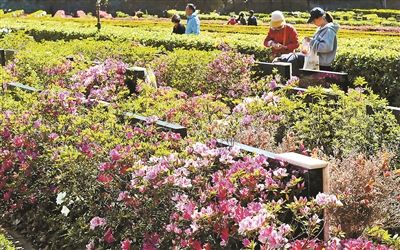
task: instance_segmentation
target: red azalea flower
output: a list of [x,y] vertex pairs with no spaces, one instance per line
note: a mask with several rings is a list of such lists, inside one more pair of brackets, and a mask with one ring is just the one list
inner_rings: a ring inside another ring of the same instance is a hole
[[104,235],[104,241],[108,243],[109,244],[110,244],[115,241],[115,239],[113,235],[112,229],[110,228],[108,228]]
[[100,174],[97,179],[98,181],[103,183],[106,184],[112,181],[113,179],[111,175],[104,174]]

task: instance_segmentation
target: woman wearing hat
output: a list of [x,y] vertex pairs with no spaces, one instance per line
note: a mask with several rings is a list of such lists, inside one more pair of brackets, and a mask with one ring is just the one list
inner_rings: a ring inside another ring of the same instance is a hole
[[305,38],[310,44],[310,49],[314,50],[318,54],[319,58],[319,62],[320,70],[333,71],[331,66],[335,58],[337,49],[337,33],[339,29],[339,25],[333,22],[333,19],[331,15],[320,8],[316,7],[310,11],[310,17],[307,23],[312,23],[318,27],[316,32],[312,38]]
[[273,56],[275,57],[293,52],[295,49],[299,47],[298,35],[296,29],[291,25],[286,23],[283,13],[280,11],[274,11],[271,15],[270,29],[266,38],[264,41],[264,47],[271,47]]

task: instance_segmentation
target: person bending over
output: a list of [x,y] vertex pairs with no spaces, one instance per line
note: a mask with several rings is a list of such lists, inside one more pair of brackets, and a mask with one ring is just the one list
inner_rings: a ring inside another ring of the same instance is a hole
[[274,11],[271,15],[270,29],[267,36],[264,41],[264,46],[272,49],[272,57],[278,57],[283,54],[293,53],[292,52],[299,47],[298,35],[296,29],[291,25],[286,23],[283,13],[280,11]]

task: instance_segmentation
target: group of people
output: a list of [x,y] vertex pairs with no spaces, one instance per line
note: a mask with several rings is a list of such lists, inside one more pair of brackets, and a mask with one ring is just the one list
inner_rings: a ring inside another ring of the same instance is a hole
[[228,20],[227,24],[230,25],[236,25],[236,24],[253,26],[257,26],[257,19],[255,15],[253,10],[250,10],[249,12],[249,16],[246,20],[246,17],[244,13],[242,12],[240,13],[238,18],[237,19],[234,15]]
[[199,17],[198,17],[196,12],[196,8],[194,4],[188,4],[185,9],[185,13],[187,17],[187,21],[186,28],[184,25],[180,23],[181,19],[179,15],[177,14],[173,15],[172,17],[172,21],[174,25],[173,28],[173,33],[176,34],[192,34],[199,35],[200,33],[200,22]]
[[[281,11],[274,11],[271,15],[270,29],[267,36],[264,41],[264,46],[269,47],[272,49],[273,56],[276,57],[275,61],[281,61],[294,63],[298,65],[304,64],[305,56],[309,55],[311,52],[317,54],[319,61],[319,70],[332,71],[332,67],[331,66],[335,58],[338,45],[337,42],[337,33],[339,29],[339,25],[333,22],[333,18],[329,13],[318,7],[311,9],[308,23],[316,25],[317,26],[317,30],[313,36],[304,38],[303,43],[308,45],[301,47],[301,53],[295,53],[295,50],[300,47],[298,36],[296,29],[291,25],[286,23],[284,15]],[[298,68],[299,66],[293,65]]]
[[[276,61],[291,62],[296,69],[296,64],[300,65],[304,64],[305,57],[312,52],[319,56],[319,70],[333,71],[331,67],[336,55],[337,45],[337,33],[339,29],[339,25],[333,22],[333,17],[321,8],[317,7],[311,10],[308,22],[317,26],[317,30],[313,37],[308,37],[304,38],[303,43],[308,45],[301,47],[301,53],[294,53],[300,46],[297,32],[294,26],[286,23],[284,15],[281,11],[276,11],[272,12],[271,17],[270,28],[267,36],[264,41],[264,46],[272,49],[272,53]],[[188,4],[185,10],[187,18],[187,22],[186,27],[180,23],[181,19],[179,15],[174,15],[171,20],[174,24],[173,33],[180,34],[193,34],[198,35],[200,32],[200,21],[197,15],[195,5]],[[238,19],[232,17],[227,24],[257,25],[257,20],[254,15],[254,11],[250,11],[250,17],[246,20],[244,13],[240,14]]]

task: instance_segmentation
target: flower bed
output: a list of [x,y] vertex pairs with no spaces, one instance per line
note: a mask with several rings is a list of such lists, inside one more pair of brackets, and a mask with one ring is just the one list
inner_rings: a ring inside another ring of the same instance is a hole
[[[253,248],[257,246],[267,246],[273,249],[309,247],[317,245],[372,246],[372,242],[361,240],[320,242],[316,240],[306,241],[297,240],[298,237],[312,239],[320,233],[320,215],[323,208],[341,206],[341,202],[331,195],[319,194],[316,199],[296,198],[303,187],[301,173],[259,156],[254,157],[243,155],[235,148],[217,148],[212,140],[206,144],[187,141],[172,133],[157,132],[151,124],[155,120],[148,120],[148,127],[135,127],[118,123],[113,110],[93,105],[78,93],[65,90],[52,89],[35,95],[19,93],[3,95],[2,106],[6,109],[1,115],[4,121],[1,125],[2,171],[2,200],[1,207],[4,216],[23,232],[31,232],[36,244],[53,248],[82,248],[85,244],[87,249],[108,248],[129,249],[139,247],[149,249],[172,247],[200,249],[227,248]],[[381,249],[389,249],[383,246],[377,246]]]

